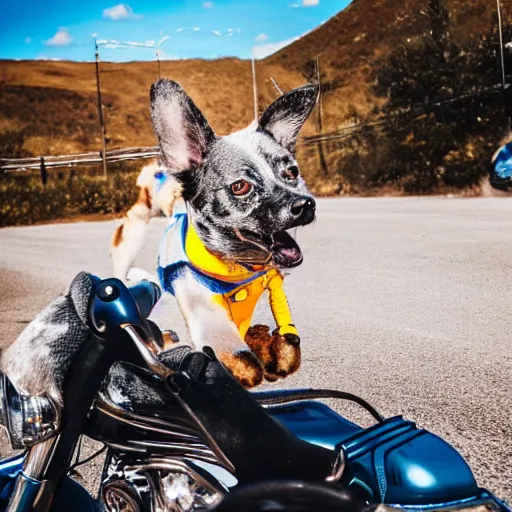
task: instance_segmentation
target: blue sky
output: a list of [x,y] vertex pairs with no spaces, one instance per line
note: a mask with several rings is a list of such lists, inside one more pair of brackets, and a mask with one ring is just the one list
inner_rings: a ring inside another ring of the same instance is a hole
[[101,59],[111,61],[154,60],[155,46],[164,39],[158,48],[163,59],[202,57],[236,56],[249,59],[253,51],[257,58],[264,57],[316,27],[347,6],[351,0],[127,0],[128,3],[120,3],[116,0],[0,0],[0,59],[59,59],[89,61],[94,60],[94,40],[144,43],[154,48],[101,48]]

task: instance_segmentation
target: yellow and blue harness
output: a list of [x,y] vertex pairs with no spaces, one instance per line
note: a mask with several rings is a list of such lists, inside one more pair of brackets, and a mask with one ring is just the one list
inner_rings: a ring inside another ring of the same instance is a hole
[[162,287],[168,292],[174,295],[173,284],[185,270],[189,270],[197,281],[214,293],[213,300],[224,308],[237,327],[243,340],[249,328],[256,305],[265,290],[269,290],[269,303],[280,334],[299,334],[293,324],[286,296],[283,290],[283,276],[272,264],[264,266],[250,268],[235,262],[226,262],[208,251],[200,239],[193,225],[189,220],[186,213],[176,213],[171,218],[160,247],[157,270]]

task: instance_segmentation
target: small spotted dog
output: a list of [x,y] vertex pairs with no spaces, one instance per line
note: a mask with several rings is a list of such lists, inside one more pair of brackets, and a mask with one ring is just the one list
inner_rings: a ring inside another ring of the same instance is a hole
[[[162,160],[145,166],[137,181],[140,191],[138,200],[115,231],[112,241],[111,255],[115,277],[125,280],[144,241],[144,233],[150,219],[163,213],[170,218],[159,252],[157,270],[161,286],[176,297],[196,350],[207,344],[212,346],[221,360],[241,383],[248,387],[291,374],[300,366],[300,337],[292,320],[283,287],[282,269],[301,265],[302,251],[286,230],[311,223],[315,217],[315,202],[301,177],[294,153],[298,133],[314,107],[318,96],[318,86],[306,85],[281,96],[266,109],[258,123],[227,136],[217,136],[197,107],[177,83],[162,78],[151,87],[151,116],[161,149]],[[254,307],[265,290],[269,292],[269,302],[277,326],[273,332],[266,326],[250,326]],[[173,214],[173,206],[178,197],[184,200],[187,212]]]

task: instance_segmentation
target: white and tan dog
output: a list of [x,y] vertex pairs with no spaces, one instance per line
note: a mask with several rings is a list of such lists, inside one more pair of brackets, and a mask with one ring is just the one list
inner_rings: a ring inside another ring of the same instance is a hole
[[[271,381],[296,371],[300,364],[300,338],[292,321],[286,297],[282,289],[283,279],[280,269],[293,267],[302,263],[302,251],[286,230],[312,222],[315,217],[315,202],[301,177],[294,153],[298,133],[314,107],[318,94],[317,86],[307,85],[283,95],[268,107],[258,122],[243,130],[224,137],[217,136],[199,110],[177,83],[161,79],[151,87],[151,115],[161,149],[162,163],[153,162],[145,166],[138,179],[139,197],[113,235],[111,253],[115,276],[124,280],[144,242],[144,233],[151,218],[163,212],[170,220],[159,253],[157,271],[162,287],[176,297],[196,349],[209,344],[233,374],[247,387],[259,384],[264,376]],[[263,326],[250,327],[252,315],[258,299],[267,290],[277,329],[272,333]],[[184,198],[186,213],[173,215],[173,206],[177,198]]]

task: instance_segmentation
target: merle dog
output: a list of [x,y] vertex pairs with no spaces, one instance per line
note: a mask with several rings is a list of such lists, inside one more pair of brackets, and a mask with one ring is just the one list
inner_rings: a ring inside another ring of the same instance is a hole
[[[307,189],[294,155],[298,133],[314,107],[318,96],[318,86],[306,85],[281,96],[266,109],[258,123],[226,136],[217,136],[199,109],[177,83],[162,78],[150,88],[151,115],[161,151],[161,160],[144,168],[137,183],[140,189],[139,198],[114,233],[111,250],[115,276],[121,279],[138,275],[129,272],[144,241],[144,231],[150,219],[163,211],[170,219],[158,256],[158,274],[164,289],[175,295],[197,350],[207,343],[214,348],[225,365],[247,388],[259,384],[265,376],[269,381],[293,373],[300,365],[300,338],[291,318],[286,297],[282,289],[283,277],[280,269],[293,267],[302,263],[302,251],[286,230],[311,223],[315,217],[315,201]],[[270,304],[277,326],[273,333],[263,326],[250,327],[251,317],[257,301],[265,289],[269,292]],[[174,200],[183,198],[187,213],[172,215]]]

